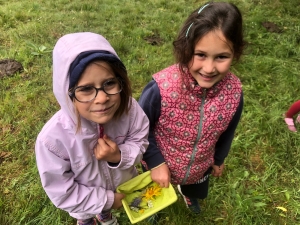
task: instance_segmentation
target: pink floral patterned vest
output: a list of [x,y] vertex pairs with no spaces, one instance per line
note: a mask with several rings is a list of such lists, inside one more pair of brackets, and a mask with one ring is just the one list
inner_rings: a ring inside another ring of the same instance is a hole
[[188,78],[189,88],[183,84],[179,69],[177,65],[173,65],[153,75],[154,80],[156,81],[160,90],[161,98],[161,114],[154,131],[156,140],[159,147],[171,172],[171,182],[174,184],[191,184],[195,183],[201,179],[203,175],[214,163],[215,145],[218,140],[220,135],[226,130],[236,111],[239,104],[242,90],[240,80],[230,72],[218,83],[209,89],[204,89],[200,87],[190,73],[183,74]]

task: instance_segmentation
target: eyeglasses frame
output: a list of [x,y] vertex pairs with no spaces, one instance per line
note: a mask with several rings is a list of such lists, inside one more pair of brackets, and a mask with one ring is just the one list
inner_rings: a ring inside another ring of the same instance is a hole
[[78,102],[85,103],[87,103],[93,101],[97,96],[99,91],[101,90],[107,95],[115,95],[120,93],[123,89],[122,80],[120,78],[116,77],[115,79],[117,79],[119,81],[121,89],[117,93],[113,94],[111,94],[107,93],[104,89],[105,84],[109,81],[111,80],[109,80],[104,82],[104,84],[99,88],[97,88],[93,86],[93,87],[96,91],[96,94],[94,98],[88,101],[81,101],[77,99],[75,93],[76,89],[80,88],[81,87],[86,87],[84,86],[78,86],[73,88],[69,90],[68,94],[72,100],[74,97]]

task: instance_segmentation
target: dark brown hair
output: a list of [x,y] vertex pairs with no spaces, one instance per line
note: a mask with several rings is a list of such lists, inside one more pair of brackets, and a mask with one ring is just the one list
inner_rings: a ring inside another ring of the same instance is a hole
[[131,107],[131,100],[132,92],[131,83],[128,77],[127,71],[125,67],[122,63],[118,62],[106,62],[111,68],[113,71],[116,77],[120,79],[121,81],[122,88],[122,92],[120,94],[121,100],[119,108],[116,112],[113,118],[116,119],[120,118],[123,113],[128,113]]
[[183,74],[184,68],[188,68],[188,64],[193,57],[194,51],[195,46],[200,39],[208,33],[215,30],[221,30],[227,41],[232,44],[233,48],[234,58],[237,62],[239,60],[243,52],[246,43],[243,36],[243,25],[242,16],[240,11],[235,5],[231,3],[219,2],[209,2],[203,9],[200,13],[198,13],[199,9],[197,9],[191,13],[191,14],[184,23],[179,33],[177,39],[173,43],[175,59],[178,64],[181,71]]

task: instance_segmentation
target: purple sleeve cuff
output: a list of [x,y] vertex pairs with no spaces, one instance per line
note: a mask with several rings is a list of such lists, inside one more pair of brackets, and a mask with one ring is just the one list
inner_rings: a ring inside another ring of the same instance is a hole
[[110,190],[108,190],[106,191],[107,199],[106,203],[103,209],[103,211],[109,210],[111,209],[114,202],[114,192]]

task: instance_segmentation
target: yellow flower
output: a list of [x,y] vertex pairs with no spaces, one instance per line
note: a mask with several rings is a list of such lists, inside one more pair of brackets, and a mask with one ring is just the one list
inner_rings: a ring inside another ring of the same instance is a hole
[[156,197],[160,195],[161,195],[161,187],[157,184],[153,185],[155,186],[146,187],[148,188],[146,189],[144,195],[143,193],[143,198],[148,201],[148,200],[152,200]]
[[140,209],[139,212],[140,214],[144,213],[145,210],[144,209]]

